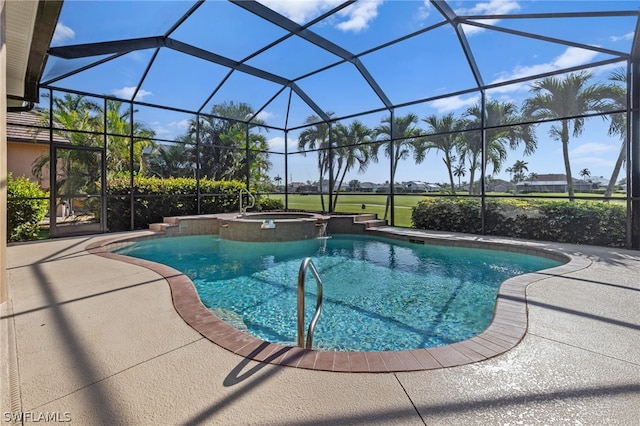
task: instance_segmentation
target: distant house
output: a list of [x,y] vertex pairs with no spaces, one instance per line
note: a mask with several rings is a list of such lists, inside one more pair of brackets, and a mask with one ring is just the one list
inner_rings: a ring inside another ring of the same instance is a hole
[[360,187],[358,191],[363,192],[375,192],[375,191],[378,186],[377,184],[370,182],[361,182],[360,185]]
[[428,188],[428,184],[424,182],[420,181],[410,181],[406,182],[403,182],[406,192],[413,193],[418,193],[427,192]]
[[427,192],[439,192],[441,189],[440,185],[434,184],[429,183],[428,185],[427,183]]
[[435,192],[439,192],[441,188],[436,184],[431,184],[426,182],[420,181],[409,181],[407,182],[403,182],[404,187],[406,192],[414,193]]
[[[568,192],[566,175],[562,174],[541,174],[532,179],[516,183],[517,192]],[[593,184],[584,180],[574,179],[573,180],[573,187],[575,192],[591,192],[593,188]]]
[[605,188],[609,185],[610,179],[605,178],[602,176],[597,176],[593,177],[594,176],[584,179],[587,181],[593,184],[593,189],[604,188]]
[[[383,184],[378,185],[375,191],[377,193],[382,193],[386,194],[390,193],[390,185],[387,183]],[[406,191],[405,186],[401,184],[395,184],[394,187],[394,193],[405,193]]]
[[487,181],[486,188],[485,187],[486,192],[507,192],[515,190],[516,186],[511,182],[501,179],[492,179]]
[[[50,188],[49,177],[49,169],[43,169],[42,178],[38,179],[32,172],[34,162],[43,155],[48,155],[50,142],[49,133],[50,132],[37,128],[43,126],[43,113],[35,110],[25,112],[7,112],[7,170],[15,177],[22,176],[38,183],[42,188],[46,190]],[[54,133],[53,140],[58,143],[68,144],[69,141]]]
[[299,192],[298,189],[299,188],[305,185],[305,183],[303,182],[289,182],[288,184],[288,188],[289,192]]

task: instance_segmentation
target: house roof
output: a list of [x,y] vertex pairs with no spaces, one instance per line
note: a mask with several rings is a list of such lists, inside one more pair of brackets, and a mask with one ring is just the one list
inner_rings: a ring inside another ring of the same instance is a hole
[[[49,134],[46,128],[38,128],[43,126],[43,119],[44,115],[40,112],[33,110],[32,111],[14,112],[7,112],[7,142],[49,143]],[[53,135],[53,141],[59,143],[70,143],[67,139],[55,133]]]

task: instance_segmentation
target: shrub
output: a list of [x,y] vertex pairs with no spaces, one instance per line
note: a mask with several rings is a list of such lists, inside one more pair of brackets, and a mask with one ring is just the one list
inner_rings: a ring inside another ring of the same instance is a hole
[[[485,201],[485,234],[497,235],[538,240],[617,247],[624,247],[626,231],[626,210],[621,204],[590,201],[576,202],[550,200],[490,199]],[[412,211],[412,224],[416,228],[481,234],[480,201],[476,199],[443,198],[422,200]]]
[[20,241],[33,240],[38,238],[40,228],[39,224],[45,217],[48,206],[48,194],[39,187],[39,185],[23,177],[18,177],[14,178],[9,174],[7,185],[7,225],[8,241]]
[[[197,183],[195,178],[176,178],[136,177],[134,181],[134,229],[145,229],[152,223],[162,222],[163,217],[198,214],[198,208]],[[206,179],[200,179],[200,213],[207,214],[229,212],[239,209],[239,201],[238,192],[246,185],[236,181],[214,181]],[[130,181],[126,178],[116,178],[108,181],[107,190],[108,199],[107,218],[107,225],[110,231],[121,231],[130,229]]]
[[284,210],[284,204],[282,200],[278,199],[273,199],[262,196],[257,198],[256,205],[257,210]]

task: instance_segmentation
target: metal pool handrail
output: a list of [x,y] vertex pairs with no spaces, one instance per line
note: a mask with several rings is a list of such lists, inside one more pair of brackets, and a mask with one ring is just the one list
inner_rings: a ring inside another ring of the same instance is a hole
[[[248,208],[252,208],[255,204],[255,197],[249,192],[250,191],[242,187],[239,192],[239,201],[240,215],[244,214]],[[251,204],[246,206],[243,210],[243,205],[242,196],[243,192],[246,192],[251,201]]]
[[[314,330],[321,313],[323,294],[323,284],[318,272],[313,263],[310,257],[306,257],[301,263],[298,276],[297,306],[298,310],[297,327],[297,346],[302,348],[311,349]],[[306,273],[307,268],[310,268],[317,282],[317,294],[316,311],[309,325],[307,333],[306,346],[304,342],[304,319],[305,303],[304,289]]]

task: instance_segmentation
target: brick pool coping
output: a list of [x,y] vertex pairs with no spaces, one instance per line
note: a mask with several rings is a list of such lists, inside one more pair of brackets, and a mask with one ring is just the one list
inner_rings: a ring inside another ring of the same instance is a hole
[[371,230],[373,235],[421,243],[507,250],[553,258],[567,263],[554,268],[511,278],[502,283],[499,289],[492,322],[482,333],[470,339],[444,346],[400,351],[366,352],[347,352],[306,349],[266,342],[237,329],[216,316],[203,305],[191,280],[179,271],[163,264],[117,254],[109,251],[139,239],[164,237],[156,232],[137,233],[133,236],[121,236],[92,243],[86,247],[87,252],[106,258],[121,261],[149,269],[161,275],[169,284],[174,307],[183,320],[204,337],[216,344],[236,354],[255,361],[292,367],[325,371],[361,373],[405,372],[453,367],[482,361],[504,353],[516,346],[525,336],[528,325],[526,288],[531,283],[583,269],[591,263],[588,259],[551,249],[549,245],[513,240],[448,233],[444,234],[401,228],[383,227]]

